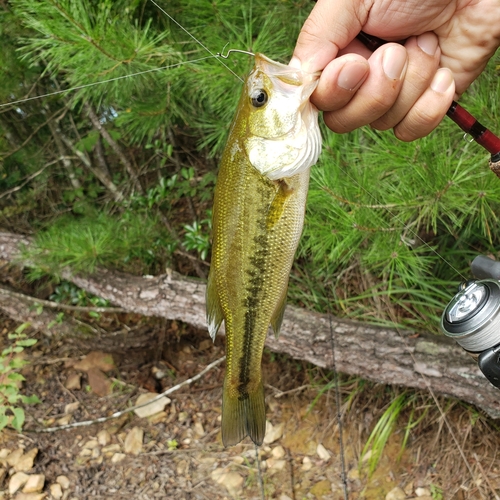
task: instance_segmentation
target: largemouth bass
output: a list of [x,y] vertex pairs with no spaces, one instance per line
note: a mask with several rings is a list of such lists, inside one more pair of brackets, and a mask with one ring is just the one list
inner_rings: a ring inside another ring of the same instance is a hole
[[256,54],[254,67],[245,83],[221,162],[215,193],[213,212],[213,236],[212,257],[207,289],[207,321],[210,334],[214,340],[221,323],[225,321],[227,354],[222,407],[222,439],[225,446],[237,444],[247,435],[257,444],[262,444],[265,432],[265,405],[261,371],[261,359],[269,324],[278,336],[285,308],[289,275],[303,226],[310,168],[317,160],[321,147],[321,138],[317,119],[318,111],[308,100],[316,86],[319,74],[308,74]]

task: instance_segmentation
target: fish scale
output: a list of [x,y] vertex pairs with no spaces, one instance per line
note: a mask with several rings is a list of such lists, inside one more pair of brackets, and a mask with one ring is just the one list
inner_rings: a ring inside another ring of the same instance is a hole
[[[214,198],[212,259],[207,290],[207,320],[212,339],[224,320],[226,331],[226,375],[224,380],[222,414],[222,438],[225,446],[236,444],[248,435],[257,444],[262,444],[265,432],[265,406],[261,370],[261,360],[269,324],[278,335],[284,312],[289,275],[303,226],[310,168],[319,155],[320,141],[316,110],[307,100],[316,86],[317,76],[306,74],[257,54],[254,68],[246,81],[221,162]],[[256,156],[254,147],[260,152],[269,152],[274,161],[270,166],[261,155],[255,165],[249,159]],[[283,161],[271,149],[276,146],[284,150]]]

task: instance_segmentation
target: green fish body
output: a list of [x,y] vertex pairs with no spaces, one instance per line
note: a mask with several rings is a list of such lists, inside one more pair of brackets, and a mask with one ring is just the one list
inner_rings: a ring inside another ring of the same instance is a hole
[[213,235],[212,258],[207,290],[207,321],[210,334],[214,339],[221,323],[225,322],[227,355],[222,408],[222,439],[225,446],[237,444],[247,435],[257,444],[262,444],[265,432],[265,406],[261,370],[261,359],[269,324],[278,336],[285,308],[289,275],[303,226],[310,168],[319,156],[321,145],[316,109],[308,100],[317,84],[318,74],[311,75],[256,54],[255,66],[246,81],[222,159],[215,192],[213,212]]

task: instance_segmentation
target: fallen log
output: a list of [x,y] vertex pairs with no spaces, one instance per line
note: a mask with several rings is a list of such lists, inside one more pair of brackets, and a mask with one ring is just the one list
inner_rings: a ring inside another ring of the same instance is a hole
[[[332,366],[332,338],[335,344],[335,364],[338,371],[382,383],[422,389],[429,388],[436,393],[454,397],[476,405],[495,418],[500,418],[500,394],[484,377],[473,360],[455,344],[445,337],[379,327],[288,306],[286,311],[279,340],[270,334],[265,345],[273,351],[287,354],[296,359],[304,360],[325,368]],[[182,321],[206,330],[205,315],[205,284],[198,280],[189,279],[173,273],[157,276],[135,276],[107,270],[100,270],[92,276],[76,276],[65,270],[63,277],[85,290],[129,311],[143,315]],[[0,258],[23,266],[19,250],[20,244],[29,245],[29,238],[11,233],[0,233]],[[1,304],[3,299],[0,294],[0,308],[9,314],[9,310]]]

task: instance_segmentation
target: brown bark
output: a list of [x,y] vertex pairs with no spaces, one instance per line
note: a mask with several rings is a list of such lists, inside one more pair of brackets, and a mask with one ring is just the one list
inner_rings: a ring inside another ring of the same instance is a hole
[[[500,394],[482,375],[474,361],[454,343],[445,338],[405,331],[401,332],[388,328],[381,328],[288,306],[279,339],[270,334],[266,345],[272,350],[324,367],[332,366],[332,336],[335,343],[335,362],[338,371],[383,383],[423,389],[430,387],[434,392],[455,397],[476,405],[495,418],[500,417]],[[199,328],[205,329],[205,286],[203,282],[178,276],[173,273],[154,277],[139,277],[105,270],[101,270],[97,275],[85,277],[72,275],[68,272],[64,273],[64,277],[89,292],[107,299],[115,305],[139,314],[183,321]],[[18,256],[18,247],[21,242],[30,243],[26,238],[10,233],[0,233],[0,258],[12,261]]]

